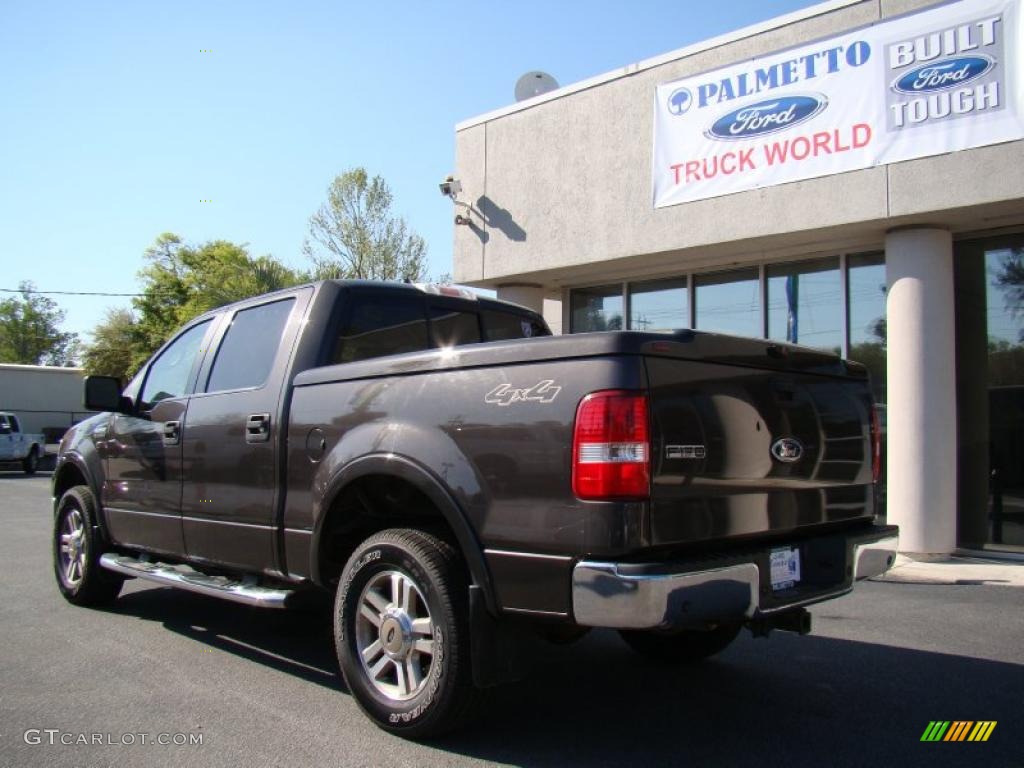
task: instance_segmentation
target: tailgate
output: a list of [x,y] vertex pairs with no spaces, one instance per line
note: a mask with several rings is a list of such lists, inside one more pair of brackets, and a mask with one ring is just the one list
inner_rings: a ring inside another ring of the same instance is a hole
[[693,349],[684,344],[658,344],[659,354],[645,357],[651,397],[650,410],[652,437],[651,544],[662,545],[771,534],[792,536],[844,521],[874,516],[870,429],[871,397],[867,378],[858,367],[848,367],[837,357],[761,341],[728,339],[728,355],[713,355],[714,344],[704,343],[700,360],[686,357]]

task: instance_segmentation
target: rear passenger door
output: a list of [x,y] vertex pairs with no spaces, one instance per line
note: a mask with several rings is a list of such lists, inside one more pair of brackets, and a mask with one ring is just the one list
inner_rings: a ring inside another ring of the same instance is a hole
[[237,307],[215,342],[215,353],[207,356],[185,419],[182,443],[184,475],[182,498],[182,522],[186,553],[190,558],[251,571],[275,572],[279,570],[276,543],[277,516],[281,469],[282,403],[293,348],[313,290],[306,288]]

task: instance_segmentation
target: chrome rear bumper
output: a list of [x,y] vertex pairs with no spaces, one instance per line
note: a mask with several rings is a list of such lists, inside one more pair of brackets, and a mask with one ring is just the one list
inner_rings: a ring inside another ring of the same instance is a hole
[[723,567],[670,572],[638,573],[636,565],[611,562],[583,561],[574,566],[572,583],[573,609],[576,623],[584,626],[638,629],[677,627],[704,627],[726,621],[746,620],[837,597],[851,591],[853,582],[882,574],[893,565],[898,549],[898,538],[893,527],[875,533],[853,537],[847,542],[847,576],[831,587],[813,590],[795,590],[790,599],[772,598],[770,606],[761,600],[766,581],[755,558]]

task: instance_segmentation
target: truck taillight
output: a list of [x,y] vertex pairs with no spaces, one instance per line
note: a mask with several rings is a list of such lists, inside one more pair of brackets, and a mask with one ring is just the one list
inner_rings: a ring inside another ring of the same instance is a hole
[[592,393],[584,397],[577,410],[573,441],[572,486],[575,495],[582,499],[640,499],[649,497],[650,469],[650,451],[647,397],[643,394],[621,390],[609,390]]
[[877,483],[881,476],[881,441],[882,439],[880,417],[880,405],[874,404],[871,409],[870,435],[871,439],[872,463],[872,482]]

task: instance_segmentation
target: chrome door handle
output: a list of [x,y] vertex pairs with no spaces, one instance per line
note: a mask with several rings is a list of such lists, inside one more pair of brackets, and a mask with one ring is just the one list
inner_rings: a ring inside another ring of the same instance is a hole
[[269,440],[270,434],[270,413],[263,413],[261,414],[252,414],[248,416],[246,424],[245,436],[246,442],[250,443],[265,442]]
[[163,423],[163,432],[162,437],[164,445],[178,445],[180,441],[180,421],[168,421]]

